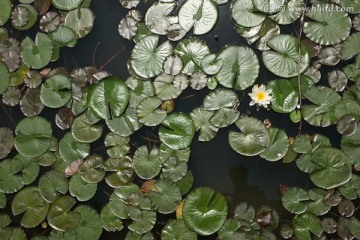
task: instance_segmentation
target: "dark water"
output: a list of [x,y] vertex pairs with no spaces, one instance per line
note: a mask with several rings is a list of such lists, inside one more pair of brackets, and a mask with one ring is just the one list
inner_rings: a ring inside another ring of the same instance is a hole
[[[193,172],[195,180],[194,187],[201,186],[209,186],[225,194],[229,200],[232,209],[237,202],[246,201],[257,207],[264,205],[269,205],[277,209],[283,219],[289,219],[289,215],[281,206],[278,190],[279,185],[307,187],[311,186],[307,175],[298,170],[294,163],[284,164],[280,161],[275,163],[266,161],[257,157],[244,157],[234,152],[230,147],[227,140],[228,129],[221,129],[213,140],[209,142],[202,142],[194,141],[191,147],[190,168]],[[125,80],[130,75],[127,71],[126,63],[130,56],[135,43],[123,39],[118,33],[117,28],[118,24],[128,11],[121,7],[118,1],[110,0],[94,0],[91,7],[96,17],[94,27],[90,34],[83,39],[78,40],[76,48],[61,48],[61,59],[53,66],[63,66],[69,71],[77,67],[94,66],[98,68],[103,68],[111,73]],[[220,11],[218,23],[210,34],[199,37],[205,40],[212,51],[216,53],[228,44],[246,45],[245,40],[236,33],[229,9],[229,3],[219,7]],[[273,126],[287,130],[288,135],[295,137],[298,133],[297,126],[291,123],[287,116],[264,110],[257,111],[253,108],[248,108],[249,98],[244,96],[239,109],[241,113],[250,113],[262,120],[267,118],[271,120]],[[175,111],[189,112],[197,106],[201,105],[206,92],[185,91],[175,102]],[[105,184],[99,186],[100,190],[91,204],[100,207],[101,203],[107,202],[106,194],[102,192],[108,190]],[[265,83],[276,78],[263,67],[257,83]],[[15,126],[1,108],[0,113],[0,126],[10,126],[13,130]],[[23,117],[17,106],[14,110],[8,109],[14,119],[18,120]],[[328,128],[323,131],[333,139],[339,139],[337,134],[332,128]],[[153,1],[146,3],[142,1],[139,8],[144,14],[146,8],[150,6]],[[303,133],[314,133],[314,129],[304,124]],[[56,111],[48,110],[45,114],[53,119]],[[116,236],[104,232],[104,239],[110,239]],[[193,98],[180,99],[191,94],[196,94]],[[106,64],[117,52],[121,53],[110,62]],[[59,131],[55,134],[59,137],[64,133]],[[244,93],[238,92],[240,98]]]

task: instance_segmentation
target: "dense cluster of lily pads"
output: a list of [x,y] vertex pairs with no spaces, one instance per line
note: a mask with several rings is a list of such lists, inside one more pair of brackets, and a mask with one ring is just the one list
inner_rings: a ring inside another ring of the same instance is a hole
[[[360,127],[360,14],[360,4],[355,1],[309,0],[188,0],[184,1],[166,0],[154,1],[144,14],[136,10],[139,0],[120,0],[120,4],[130,10],[118,25],[119,34],[126,39],[134,41],[135,45],[127,65],[130,76],[125,81],[105,71],[91,67],[77,68],[69,72],[63,68],[49,69],[49,64],[59,59],[62,47],[75,47],[78,39],[86,36],[93,27],[94,17],[89,0],[0,0],[0,92],[3,104],[12,107],[19,105],[24,116],[14,128],[0,127],[0,209],[0,239],[99,239],[103,231],[124,232],[127,239],[197,239],[198,235],[217,237],[221,239],[274,239],[278,238],[321,239],[337,236],[343,239],[360,238],[360,222],[354,215],[358,210],[360,191]],[[293,219],[286,224],[279,226],[280,219],[275,209],[266,206],[255,210],[250,203],[239,203],[232,214],[228,212],[228,203],[222,194],[208,187],[192,188],[194,176],[188,168],[192,140],[211,141],[220,129],[230,127],[228,141],[232,149],[243,156],[258,156],[266,161],[282,161],[286,164],[296,164],[300,171],[307,173],[312,183],[311,188],[290,187],[282,189],[282,203],[285,209],[294,214]],[[247,42],[249,46],[227,45],[219,52],[212,52],[207,43],[196,36],[208,33],[216,24],[219,16],[218,5],[230,7],[236,30]],[[288,136],[286,132],[250,115],[239,113],[240,95],[248,97],[258,110],[270,109],[300,125],[299,136]],[[198,91],[209,91],[201,104],[188,113],[173,112],[176,99],[188,88]],[[333,147],[329,138],[320,134],[310,135],[301,133],[303,121],[318,128],[336,125],[337,132],[342,135],[340,148]],[[155,129],[156,144],[136,146],[131,143],[133,134],[147,128]],[[108,202],[99,209],[94,209],[87,204],[96,194],[100,184],[107,184],[111,189]],[[265,85],[259,85],[260,62],[275,78],[268,79]],[[107,155],[94,154],[92,144],[103,140]],[[22,39],[16,39],[8,29],[19,31],[36,30]],[[52,123],[41,114],[46,109],[57,109]],[[296,23],[297,33],[281,33],[283,26]],[[157,217],[168,215],[166,226],[159,229]],[[54,127],[65,131],[61,139],[54,138]],[[331,69],[324,75],[324,68]]]

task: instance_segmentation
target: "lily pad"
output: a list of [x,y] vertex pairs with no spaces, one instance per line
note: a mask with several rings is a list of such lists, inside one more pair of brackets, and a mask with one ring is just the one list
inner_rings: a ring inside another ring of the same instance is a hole
[[211,118],[214,113],[211,111],[204,110],[203,108],[195,108],[190,114],[191,117],[194,123],[197,132],[198,130],[199,132],[199,138],[198,136],[199,141],[209,141],[214,138],[219,128],[215,127],[214,125],[210,123],[209,119]]
[[0,191],[4,193],[12,193],[16,192],[21,189],[24,185],[20,174],[18,173],[22,170],[23,166],[20,160],[16,159],[7,159],[0,162]]
[[0,128],[0,159],[2,159],[4,158],[10,153],[14,146],[14,139],[13,132],[8,128]]
[[0,82],[0,94],[4,93],[6,91],[10,84],[10,79],[9,72],[6,66],[1,62],[0,63],[0,77],[2,80]]
[[31,228],[35,227],[41,223],[46,217],[48,211],[49,205],[41,196],[37,187],[28,187],[17,193],[13,200],[11,205],[12,211],[15,216],[24,213],[21,219],[21,225],[27,228]]
[[79,206],[74,209],[73,213],[76,213],[80,215],[80,219],[79,223],[74,230],[74,231],[76,235],[76,239],[81,240],[95,240],[99,239],[103,230],[101,219],[98,213],[92,208],[91,207],[82,205],[83,206]]
[[163,73],[156,77],[154,82],[153,82],[155,90],[155,95],[163,100],[168,100],[177,98],[181,93],[182,91],[174,86],[173,82],[174,80],[174,76],[169,75],[165,73]]
[[259,74],[259,68],[260,68],[258,59],[253,50],[247,47],[243,47],[231,45],[222,50],[217,56],[216,60],[221,60],[223,63],[223,65],[219,72],[215,76],[216,78],[221,85],[228,88],[233,88],[236,90],[243,90],[253,85]]
[[159,130],[159,135],[160,141],[170,148],[175,149],[184,149],[190,146],[195,133],[195,128],[194,124],[192,120],[188,115],[181,113],[173,113],[168,115],[162,123]]
[[148,195],[150,199],[156,210],[160,213],[167,214],[175,211],[177,206],[181,200],[182,196],[179,188],[176,184],[169,180],[163,179],[157,180],[154,186],[154,190],[150,190],[150,191]]
[[161,239],[166,240],[171,240],[175,239],[180,240],[196,240],[197,236],[195,232],[193,232],[186,227],[183,220],[179,219],[175,220],[173,220],[168,223],[164,227],[161,232]]
[[14,145],[18,152],[27,157],[36,157],[41,155],[46,152],[49,148],[51,143],[52,131],[51,125],[48,121],[41,117],[36,116],[31,118],[26,118],[19,122],[15,130],[16,137],[15,138]]
[[108,185],[114,188],[117,188],[125,185],[131,181],[134,173],[133,164],[131,158],[129,158],[128,156],[118,159],[109,158],[105,163],[104,167],[105,167],[106,171],[110,172],[110,174],[106,176],[105,180]]
[[23,62],[28,66],[34,69],[39,69],[44,67],[49,63],[52,58],[53,50],[53,46],[52,42],[50,38],[47,34],[43,33],[37,33],[34,43],[29,37],[27,37],[22,41],[21,46],[21,57]]
[[102,209],[100,215],[102,224],[104,229],[107,231],[113,232],[122,230],[123,229],[123,225],[121,220],[114,214],[108,205],[105,205]]
[[[86,36],[91,30],[93,26],[94,20],[94,16],[92,12],[89,8],[79,8],[71,11],[67,13],[64,22],[64,26],[68,27],[74,31],[78,39]],[[76,1],[81,1],[79,0],[73,0]],[[64,1],[65,3],[65,0],[61,0]]]
[[354,56],[359,53],[359,51],[357,47],[359,46],[360,33],[358,32],[351,34],[350,36],[346,38],[344,42],[342,43],[340,53],[341,51],[341,55],[344,60],[348,60],[352,58]]
[[101,137],[103,130],[103,126],[101,125],[96,125],[95,123],[101,120],[97,118],[91,110],[87,110],[86,112],[79,116],[75,118],[72,126],[71,129],[72,134],[75,139],[80,142],[85,143],[90,143],[95,141]]
[[159,36],[151,35],[143,38],[136,44],[133,50],[131,57],[131,64],[136,74],[142,77],[147,78],[153,77],[157,75],[162,72],[163,63],[167,56],[172,55],[173,47],[168,41],[163,43],[159,46],[157,46],[159,41]]
[[281,8],[281,11],[269,17],[278,23],[284,25],[290,24],[296,21],[302,14],[305,5],[303,1],[301,0],[286,0]]
[[184,30],[188,31],[193,27],[193,35],[200,35],[205,34],[211,30],[217,22],[218,16],[218,11],[216,3],[211,0],[187,0],[182,4],[178,14],[179,16],[179,23]]
[[284,113],[288,113],[292,111],[296,108],[299,99],[297,89],[292,84],[289,80],[283,79],[279,79],[281,80],[275,80],[270,82],[267,86],[267,88],[272,90],[273,96],[271,103],[271,107],[275,112]]
[[254,156],[259,154],[264,151],[270,142],[270,137],[268,132],[262,122],[252,117],[245,116],[239,118],[235,123],[238,128],[239,128],[241,132],[230,131],[228,138],[231,147],[237,152],[242,155],[249,156]]
[[348,182],[351,178],[351,173],[352,169],[350,159],[341,151],[337,149],[327,147],[329,148],[319,148],[311,155],[312,161],[320,167],[310,173],[310,178],[314,184],[320,187],[325,189],[329,189],[337,187],[343,185]]
[[51,227],[59,231],[65,231],[71,229],[72,229],[78,225],[80,221],[81,215],[80,213],[70,211],[72,207],[76,204],[76,200],[73,198],[67,195],[63,195],[63,196],[58,197],[55,201],[51,203],[47,217],[48,222]]
[[141,123],[140,123],[136,114],[136,109],[134,109],[130,107],[128,107],[125,113],[119,117],[118,118],[114,118],[106,121],[106,123],[110,130],[120,136],[129,136],[143,126],[142,125]]
[[339,70],[334,70],[328,73],[328,82],[331,88],[338,92],[342,92],[347,86],[348,79],[344,72],[343,72]]
[[125,110],[129,101],[129,92],[125,82],[120,79],[116,77],[110,76],[112,77],[107,77],[99,82],[100,83],[93,84],[89,87],[88,92],[87,99],[87,103],[90,109],[94,112],[97,117],[104,119],[110,119],[114,117],[119,117]]
[[64,137],[60,140],[59,145],[59,151],[61,156],[64,160],[65,161],[69,163],[79,159],[84,159],[89,155],[90,149],[90,145],[86,143],[82,143],[77,141],[70,132],[69,132],[64,135]]
[[175,2],[156,1],[156,2],[151,5],[147,10],[145,17],[145,23],[149,30],[153,33],[161,35],[165,35],[167,29],[170,25],[178,22],[177,16],[170,16],[169,14],[174,10],[176,6]]
[[252,0],[235,0],[232,5],[231,10],[232,16],[236,23],[242,26],[247,27],[254,27],[260,25],[265,19],[266,15],[256,10]]
[[64,10],[67,11],[72,10],[78,8],[83,1],[84,0],[73,0],[67,1],[69,0],[51,0],[51,4],[60,10]]
[[269,131],[270,142],[268,146],[259,156],[269,161],[275,161],[279,160],[284,157],[288,150],[288,137],[285,131],[277,128],[270,128]]
[[34,89],[28,88],[25,93],[22,97],[20,101],[20,108],[24,115],[28,117],[33,117],[40,114],[44,108],[44,105],[41,100],[40,95],[40,89],[36,88]]
[[[297,76],[299,73],[303,73],[308,67],[310,63],[310,56],[308,52],[307,47],[302,43],[299,44],[297,38],[293,36],[284,34],[280,34],[271,38],[267,43],[267,44],[272,50],[263,51],[263,60],[266,68],[274,74],[281,77],[288,78]],[[300,64],[300,66],[297,65]]]
[[336,44],[344,40],[349,36],[351,27],[351,20],[347,13],[340,10],[340,7],[334,4],[323,3],[313,5],[311,9],[306,12],[306,16],[315,21],[309,22],[305,22],[303,31],[308,38],[313,41],[320,44],[325,45],[329,45]]
[[89,183],[97,183],[101,181],[102,181],[105,176],[104,164],[103,160],[101,156],[96,154],[91,154],[83,163],[78,169],[82,179]]
[[10,0],[1,0],[0,3],[0,4],[2,7],[0,11],[0,26],[4,25],[10,17],[11,15],[11,11],[12,7],[11,2]]
[[68,190],[69,184],[67,179],[65,176],[65,174],[55,170],[51,170],[42,175],[39,181],[39,191],[43,199],[44,199],[48,202],[51,203],[57,199],[60,195],[61,194],[65,194]]
[[97,184],[95,183],[89,183],[83,180],[79,174],[74,174],[76,175],[72,176],[69,182],[69,193],[79,201],[87,201],[91,199],[95,194],[97,190]]
[[159,153],[158,149],[159,148],[153,147],[150,152],[146,146],[141,146],[135,151],[133,159],[134,169],[137,175],[143,179],[149,179],[153,178],[157,175],[158,175],[160,171],[162,166],[161,162],[159,158]]
[[40,18],[40,27],[41,31],[48,33],[55,31],[59,26],[61,22],[59,14],[55,12],[51,11],[48,12]]
[[118,31],[120,35],[121,36],[126,39],[130,40],[131,39],[136,35],[138,28],[138,23],[134,18],[130,17],[124,17],[120,22],[118,26]]
[[297,239],[301,239],[308,240],[312,239],[310,233],[312,233],[319,237],[321,235],[323,231],[321,227],[321,222],[319,218],[313,214],[309,212],[305,212],[303,213],[295,216],[292,222],[293,227],[294,231],[294,235],[295,235]]
[[158,108],[161,106],[162,100],[159,98],[154,96],[150,96],[142,100],[139,104],[137,108],[136,115],[139,121],[140,122],[147,126],[156,126],[163,122],[167,115],[167,112]]
[[40,97],[43,103],[48,107],[54,108],[58,108],[63,106],[70,100],[72,95],[71,90],[71,82],[69,78],[64,75],[60,74],[56,74],[46,79],[46,81],[42,84],[41,89]]
[[298,214],[305,212],[307,208],[305,201],[309,200],[309,196],[307,192],[303,189],[302,188],[292,187],[293,188],[288,188],[283,195],[281,199],[282,201],[282,205],[289,211],[293,213]]
[[225,197],[221,193],[217,192],[210,188],[206,187],[200,187],[190,192],[185,201],[183,208],[183,217],[185,225],[191,230],[201,235],[210,235],[220,229],[224,223],[227,217],[228,206]]

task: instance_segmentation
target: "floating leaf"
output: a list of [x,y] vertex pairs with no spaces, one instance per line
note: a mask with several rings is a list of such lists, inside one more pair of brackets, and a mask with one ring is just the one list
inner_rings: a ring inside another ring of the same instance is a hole
[[6,91],[6,92],[2,94],[2,99],[3,103],[9,106],[15,106],[19,104],[21,96],[21,92],[19,88],[15,87],[9,87]]
[[2,7],[0,11],[0,26],[4,25],[10,17],[11,15],[11,11],[12,7],[11,2],[10,0],[1,0],[0,3],[0,4]]
[[167,38],[171,41],[178,41],[185,37],[185,36],[187,32],[182,28],[180,24],[176,23],[175,24],[171,24],[166,30],[167,33],[166,34]]
[[186,174],[188,170],[188,167],[187,162],[181,160],[174,156],[168,158],[167,159],[165,162],[163,162],[162,172],[162,176],[175,182],[176,181],[178,181],[183,178]]
[[218,55],[216,59],[222,61],[223,65],[219,72],[215,76],[218,82],[223,86],[229,88],[233,88],[236,90],[243,90],[253,85],[258,76],[260,67],[258,59],[253,50],[247,47],[242,47],[231,45],[222,50]]
[[231,10],[231,12],[232,16],[236,23],[244,27],[254,27],[259,25],[264,21],[266,16],[262,13],[260,12],[256,12],[256,10],[253,4],[253,0],[244,0],[246,1],[239,0],[235,0],[232,5]]
[[48,211],[49,205],[41,196],[37,187],[28,187],[17,193],[12,202],[11,208],[13,213],[15,216],[24,213],[21,219],[21,225],[27,228],[31,228],[35,227],[41,223],[46,217]]
[[13,27],[19,30],[25,30],[29,29],[34,25],[37,20],[37,14],[36,9],[30,4],[24,3],[16,6],[13,11],[11,16],[12,22]]
[[103,227],[106,231],[110,231],[112,232],[119,231],[123,229],[122,221],[114,214],[108,205],[105,205],[102,209],[100,214],[101,220]]
[[155,148],[152,148],[150,152],[146,146],[139,146],[134,154],[133,160],[134,168],[134,169],[137,175],[143,179],[149,179],[153,178],[157,175],[158,175],[160,171],[162,166],[161,162],[159,158],[159,153],[158,148],[154,147]]
[[46,152],[49,147],[51,143],[52,131],[50,123],[44,119],[38,116],[30,118],[26,118],[19,122],[15,130],[16,137],[14,143],[15,147],[19,153],[25,156],[30,157],[36,157]]
[[339,50],[333,47],[326,47],[321,49],[317,57],[318,59],[318,63],[328,66],[334,66],[338,64],[341,59],[340,53]]
[[183,149],[189,147],[192,141],[192,139],[195,133],[195,127],[193,122],[191,118],[185,114],[181,113],[173,113],[168,115],[162,123],[159,130],[159,135],[160,141],[164,143],[167,146],[173,149]]
[[29,37],[27,37],[22,41],[21,46],[21,57],[23,62],[28,66],[34,69],[39,69],[45,67],[50,61],[52,57],[53,51],[53,46],[52,42],[50,38],[47,34],[41,33],[37,33],[34,43]]
[[237,152],[242,155],[248,156],[252,156],[257,155],[264,151],[269,144],[270,140],[269,134],[262,122],[252,117],[245,116],[239,118],[235,123],[238,128],[239,128],[241,132],[230,131],[228,138],[231,147]]
[[62,47],[66,46],[71,47],[75,46],[76,42],[76,37],[75,33],[71,28],[61,25],[57,28],[57,29],[49,34],[50,38],[51,36],[52,41],[55,46]]
[[82,143],[76,140],[70,132],[69,132],[64,135],[64,137],[60,140],[59,145],[59,151],[61,156],[64,160],[65,161],[69,163],[79,159],[84,159],[89,155],[90,149],[90,145],[86,143]]
[[82,179],[89,183],[97,183],[101,181],[102,181],[105,176],[104,164],[103,160],[101,156],[96,154],[91,154],[91,155],[87,157],[87,158],[79,168],[79,172],[81,176]]
[[357,129],[353,135],[349,136],[343,136],[341,140],[341,150],[350,158],[353,165],[360,165],[360,161],[358,157],[360,153],[360,147],[359,149],[360,141],[360,134],[359,123],[357,126]]
[[164,228],[162,229],[161,234],[161,239],[166,240],[171,240],[175,239],[180,240],[193,240],[197,239],[197,237],[196,233],[189,230],[184,223],[184,221],[180,219],[176,219],[178,220],[173,220],[166,224]]
[[81,214],[77,212],[74,212],[70,211],[72,207],[76,204],[76,200],[73,198],[67,195],[63,195],[63,196],[58,197],[55,201],[51,203],[47,217],[48,222],[51,227],[57,230],[61,231],[65,231],[69,229],[72,229],[77,226],[80,220],[81,216]]
[[334,219],[330,218],[323,218],[321,222],[321,226],[324,231],[325,232],[330,234],[331,233],[337,232],[336,231],[337,223]]
[[154,227],[156,220],[156,212],[147,210],[144,210],[140,212],[140,213],[137,221],[134,221],[128,226],[129,230],[130,230],[139,234],[143,234],[148,232]]
[[24,185],[24,184],[21,177],[18,173],[22,170],[23,166],[20,160],[18,159],[7,159],[0,162],[0,191],[4,193],[12,193],[16,192],[21,189]]
[[174,86],[173,83],[174,77],[165,73],[163,73],[156,77],[154,82],[153,82],[155,90],[155,95],[163,100],[168,100],[177,98],[181,93],[182,91]]
[[283,206],[289,211],[293,213],[298,214],[305,212],[307,208],[307,206],[304,202],[304,201],[309,200],[309,196],[307,192],[301,188],[293,187],[287,189],[281,198]]
[[115,158],[119,158],[123,157],[128,153],[130,149],[129,142],[129,137],[123,137],[111,132],[112,133],[108,133],[105,138],[104,143],[106,147],[110,147],[111,148],[107,149],[107,153],[110,157]]
[[128,156],[118,159],[109,158],[105,163],[104,167],[105,167],[106,171],[111,172],[105,179],[107,184],[113,188],[117,188],[125,185],[131,181],[134,173],[133,164],[131,158],[129,158]]
[[298,93],[296,88],[292,84],[289,80],[283,79],[279,79],[281,80],[275,80],[268,83],[267,88],[267,89],[271,89],[273,95],[271,103],[271,107],[275,112],[284,113],[288,113],[294,110],[296,107],[298,103]]
[[71,130],[73,137],[78,141],[84,143],[90,143],[95,141],[101,137],[103,130],[103,126],[101,125],[95,125],[95,123],[101,120],[97,118],[92,111],[88,110],[88,111],[77,117],[74,120]]
[[1,61],[0,63],[0,79],[1,77],[0,86],[0,94],[4,93],[7,89],[9,87],[10,81],[9,73],[7,68]]
[[71,126],[73,122],[74,116],[70,108],[61,108],[57,113],[55,117],[55,122],[58,127],[63,130],[69,129]]
[[8,128],[0,128],[0,159],[2,159],[4,158],[10,153],[14,146],[14,139],[13,132]]
[[163,68],[165,73],[173,76],[178,75],[181,71],[183,67],[183,65],[182,60],[180,56],[176,54],[172,54],[174,55],[170,55],[165,59]]
[[214,26],[218,18],[218,10],[216,5],[213,1],[209,0],[187,0],[182,4],[178,14],[179,16],[179,23],[184,30],[188,31],[193,27],[193,35],[200,35],[205,34],[211,30]]
[[[154,96],[155,92],[154,86],[152,81],[144,80],[132,77],[130,77],[125,81],[126,85],[132,90],[128,91],[130,92],[129,108],[135,108],[136,109],[140,101],[149,96]],[[128,107],[127,111],[129,111]]]
[[336,125],[337,132],[345,136],[351,136],[356,132],[357,128],[357,121],[353,116],[349,115],[343,115],[338,121]]
[[340,7],[334,4],[323,3],[313,5],[311,9],[306,12],[306,16],[315,21],[312,22],[305,22],[303,31],[308,38],[313,41],[320,44],[325,45],[330,45],[338,43],[346,39],[350,33],[351,25],[351,20],[348,15],[348,14],[340,10]]
[[324,199],[327,197],[327,193],[325,190],[317,188],[313,188],[315,189],[310,189],[308,193],[309,195],[309,199],[312,201],[307,204],[307,211],[311,212],[318,216],[323,215],[329,212],[331,208],[332,207],[324,203]]
[[270,128],[269,131],[270,142],[268,146],[259,156],[269,161],[275,161],[279,160],[284,157],[288,150],[288,137],[285,131],[277,128]]
[[328,82],[331,88],[338,92],[342,92],[347,86],[347,77],[344,72],[343,72],[339,70],[334,70],[328,73]]
[[341,151],[337,149],[327,147],[329,148],[319,148],[311,155],[312,161],[320,167],[310,173],[310,178],[314,184],[320,187],[325,189],[329,189],[337,187],[343,185],[351,179],[351,166],[350,159]]
[[176,183],[179,187],[182,195],[184,195],[190,191],[193,185],[194,179],[194,177],[190,169],[183,178],[182,178],[178,181]]
[[358,32],[352,34],[348,37],[347,37],[341,46],[341,50],[340,50],[342,58],[345,60],[349,60],[350,59],[354,56],[359,53],[358,46],[359,48],[360,33]]
[[83,1],[84,0],[69,0],[71,1],[63,0],[51,0],[52,5],[53,5],[60,10],[65,10],[67,11],[78,8]]
[[118,31],[121,37],[122,36],[124,38],[129,40],[133,38],[136,34],[138,30],[138,23],[134,18],[130,17],[124,17],[120,22],[118,26]]
[[138,5],[140,1],[138,0],[120,0],[120,4],[125,8],[129,9],[134,8]]
[[58,108],[63,106],[70,100],[72,95],[71,90],[71,83],[69,78],[64,75],[60,74],[56,74],[46,79],[46,81],[42,84],[41,88],[41,92],[40,97],[43,103],[48,107],[54,108]]
[[155,190],[150,190],[149,194],[148,195],[150,199],[156,210],[160,213],[167,214],[175,211],[176,208],[178,204],[181,200],[182,196],[179,188],[176,184],[169,180],[163,179],[157,180],[154,186]]
[[58,198],[60,194],[65,194],[68,190],[68,186],[69,186],[67,178],[66,179],[65,174],[55,170],[51,170],[42,175],[39,181],[39,191],[43,199],[50,203],[54,201]]
[[76,234],[76,239],[81,240],[96,240],[100,238],[103,229],[101,219],[98,213],[92,208],[91,207],[82,205],[83,206],[79,206],[74,209],[73,213],[77,213],[80,215],[80,219],[79,223],[74,230]]
[[32,117],[37,115],[41,113],[44,108],[44,104],[41,102],[40,95],[40,89],[37,88],[33,89],[29,88],[22,97],[20,101],[20,106],[21,110],[25,116]]
[[310,232],[316,235],[316,236],[320,236],[323,231],[321,227],[321,223],[320,219],[313,214],[308,212],[303,213],[295,216],[293,220],[292,221],[293,228],[294,230],[294,234],[298,240],[299,239],[310,240],[311,238]]
[[143,126],[142,125],[141,123],[140,123],[136,114],[136,109],[135,109],[128,107],[125,113],[121,116],[120,117],[111,119],[106,121],[107,125],[111,131],[115,133],[120,136],[129,136]]
[[294,22],[301,16],[304,9],[305,3],[301,0],[286,0],[283,6],[281,6],[281,11],[275,14],[270,16],[270,18],[280,24],[285,25],[290,24]]
[[338,220],[337,231],[337,235],[342,239],[353,239],[354,237],[351,232],[350,227],[350,220],[347,218],[341,218]]
[[342,200],[337,207],[339,212],[341,216],[347,217],[351,217],[354,213],[355,208],[353,202],[350,200],[346,199],[342,199]]
[[201,235],[209,235],[219,230],[224,223],[227,217],[228,208],[225,197],[221,194],[207,187],[200,187],[190,192],[185,201],[183,208],[183,218],[186,226],[191,230]]
[[110,76],[112,77],[107,77],[98,83],[91,85],[88,90],[87,103],[90,109],[94,112],[97,117],[104,119],[108,119],[120,116],[125,110],[129,101],[129,92],[127,87],[124,82],[120,79],[116,77]]
[[167,115],[167,112],[158,108],[161,105],[162,101],[160,98],[153,96],[152,97],[148,97],[142,100],[139,104],[137,108],[136,115],[139,121],[140,122],[147,126],[156,126],[163,122]]
[[87,201],[91,199],[95,194],[97,190],[97,184],[95,183],[89,183],[83,180],[79,174],[74,174],[76,175],[72,176],[69,182],[69,193],[79,201]]
[[339,192],[340,191],[342,195],[348,199],[353,200],[359,198],[360,194],[360,177],[354,174],[353,173],[351,180],[347,183],[339,188]]
[[190,114],[191,117],[194,123],[196,130],[200,132],[199,137],[199,141],[209,141],[214,138],[218,130],[219,129],[212,124],[211,124],[209,120],[212,116],[214,113],[211,111],[207,111],[202,108],[195,108]]
[[55,12],[51,11],[48,12],[40,18],[40,27],[41,31],[48,33],[55,31],[59,26],[61,22],[59,14]]
[[214,54],[209,54],[205,56],[204,57],[201,61],[201,67],[204,72],[209,75],[213,75],[218,73],[221,69],[223,65],[223,61],[221,59],[217,59],[217,56]]
[[169,16],[169,15],[175,8],[177,3],[171,2],[157,1],[151,5],[147,10],[145,17],[145,23],[149,30],[153,33],[161,35],[165,35],[166,34],[166,30],[170,25],[178,22],[177,16]]
[[[296,76],[300,73],[303,73],[308,67],[310,63],[310,57],[306,46],[302,43],[299,44],[297,38],[293,36],[284,34],[280,34],[271,38],[266,44],[273,50],[268,50],[264,51],[262,56],[266,68],[274,74],[281,77],[288,78]],[[300,66],[297,65],[300,64]]]
[[[68,27],[74,31],[78,39],[86,36],[91,30],[93,26],[94,18],[94,16],[92,12],[89,8],[79,8],[71,11],[67,13],[64,22],[64,26]],[[67,0],[60,0],[65,2]],[[77,1],[81,1],[79,0],[74,0]]]
[[168,41],[163,43],[157,47],[159,39],[159,36],[150,35],[143,38],[136,44],[133,50],[131,57],[131,64],[136,74],[142,77],[147,78],[153,77],[161,73],[162,69],[163,63],[167,56],[171,54],[173,50],[172,45]]
[[360,233],[359,228],[360,230],[360,224],[359,220],[354,217],[353,216],[350,220],[349,227],[352,234],[356,238],[360,238]]

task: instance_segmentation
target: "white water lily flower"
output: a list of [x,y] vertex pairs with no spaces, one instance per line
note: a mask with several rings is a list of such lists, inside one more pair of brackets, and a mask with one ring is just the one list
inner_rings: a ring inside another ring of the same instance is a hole
[[252,100],[249,105],[251,106],[256,104],[259,106],[267,107],[268,103],[269,105],[272,99],[272,90],[270,89],[265,89],[267,88],[263,85],[258,86],[258,84],[255,84],[252,89],[252,92],[248,94],[251,98]]

